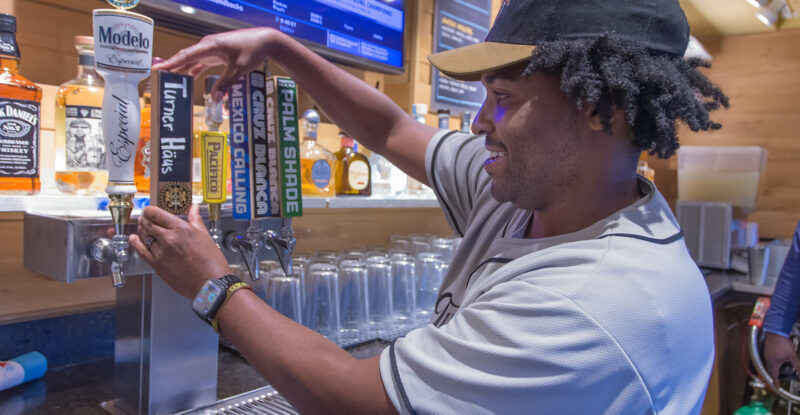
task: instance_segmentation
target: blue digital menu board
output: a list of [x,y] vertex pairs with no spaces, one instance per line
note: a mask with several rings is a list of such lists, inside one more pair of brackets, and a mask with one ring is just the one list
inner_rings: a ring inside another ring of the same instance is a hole
[[[433,52],[439,52],[478,43],[484,40],[490,29],[491,0],[437,0],[435,9],[434,38]],[[433,111],[444,108],[450,110],[453,114],[457,111],[470,112],[474,115],[481,107],[486,95],[485,90],[481,82],[468,82],[460,81],[441,75],[437,69],[432,68],[432,85],[433,91],[431,105]]]
[[171,13],[175,17],[191,20],[197,24],[221,28],[236,28],[254,26],[265,26],[274,28],[291,35],[325,56],[346,63],[387,72],[403,72],[404,8],[405,0],[144,0],[142,5]]

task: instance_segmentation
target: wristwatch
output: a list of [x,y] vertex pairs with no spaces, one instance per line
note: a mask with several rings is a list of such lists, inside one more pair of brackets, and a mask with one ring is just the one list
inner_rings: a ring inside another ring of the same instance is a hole
[[192,303],[192,309],[200,318],[210,324],[214,330],[218,332],[217,313],[225,302],[231,297],[234,292],[240,289],[251,289],[249,286],[234,275],[226,275],[220,278],[207,280],[196,295]]

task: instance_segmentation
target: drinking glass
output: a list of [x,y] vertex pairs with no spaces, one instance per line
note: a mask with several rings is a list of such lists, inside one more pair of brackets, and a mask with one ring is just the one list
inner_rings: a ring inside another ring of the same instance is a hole
[[439,289],[442,282],[446,266],[440,253],[424,252],[418,255],[417,260],[417,298],[418,314],[423,318],[429,318],[433,312],[438,295]]
[[351,249],[349,250],[345,250],[339,255],[338,260],[339,265],[344,261],[354,261],[363,262],[366,260],[366,256],[364,252],[360,250],[355,250]]
[[369,302],[370,324],[373,329],[379,331],[390,330],[393,322],[393,297],[392,292],[393,286],[392,277],[392,267],[389,259],[382,255],[380,256],[372,256],[367,259],[366,265],[368,277],[368,288]]
[[298,255],[292,258],[292,264],[293,272],[297,275],[300,280],[301,286],[301,308],[305,305],[306,282],[306,276],[308,273],[308,267],[311,263],[311,259],[305,256]]
[[319,251],[316,251],[314,256],[317,258],[331,258],[335,259],[339,258],[337,252],[329,250],[323,250]]
[[409,249],[414,255],[418,255],[423,252],[430,252],[431,250],[430,242],[428,237],[423,235],[410,235],[410,242]]
[[302,324],[301,309],[301,280],[294,274],[291,276],[286,276],[282,274],[272,273],[266,280],[266,303],[285,316],[297,322]]
[[363,262],[354,260],[341,261],[339,273],[339,283],[341,299],[340,306],[340,312],[341,332],[344,337],[349,339],[362,337],[369,333],[370,319],[368,295],[368,276],[366,267]]
[[394,316],[397,322],[403,324],[414,324],[417,308],[416,302],[417,292],[415,261],[413,257],[404,253],[396,253],[391,256],[391,262],[393,282],[393,310]]
[[406,251],[410,250],[410,238],[406,235],[390,235],[390,249],[396,249]]
[[372,246],[373,247],[367,247],[365,250],[365,254],[367,258],[374,256],[383,256],[388,258],[387,251],[385,248]]
[[338,344],[340,330],[338,272],[336,267],[327,263],[314,263],[309,266],[309,271],[306,281],[306,300],[303,319],[304,324],[309,328],[318,332]]
[[451,240],[444,238],[435,238],[430,241],[431,248],[429,252],[438,253],[442,256],[442,260],[447,264],[451,264],[455,251],[455,243]]

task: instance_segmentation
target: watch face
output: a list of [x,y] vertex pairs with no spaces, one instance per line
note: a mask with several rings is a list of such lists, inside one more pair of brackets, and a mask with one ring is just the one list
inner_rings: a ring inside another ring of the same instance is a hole
[[208,280],[203,286],[193,301],[192,308],[197,315],[203,318],[206,318],[210,316],[224,299],[224,292],[225,288],[216,280]]

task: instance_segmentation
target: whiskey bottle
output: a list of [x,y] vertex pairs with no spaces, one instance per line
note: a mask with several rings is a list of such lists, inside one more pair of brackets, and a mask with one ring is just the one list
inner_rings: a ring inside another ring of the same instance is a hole
[[40,106],[42,95],[42,89],[19,74],[20,53],[16,40],[16,17],[6,14],[0,14],[0,194],[36,194],[40,191],[39,160]]
[[341,132],[339,134],[341,141],[341,149],[335,153],[337,159],[336,176],[336,194],[350,196],[354,195],[363,196],[371,196],[371,175],[369,161],[366,156],[358,152],[353,138],[348,136],[347,133]]
[[75,36],[75,45],[78,51],[78,73],[76,78],[61,85],[57,93],[55,115],[55,165],[56,185],[60,191],[71,194],[96,195],[103,194],[108,180],[108,173],[105,144],[102,131],[103,79],[95,72],[94,45],[93,37],[88,36]]
[[317,142],[317,131],[320,119],[318,112],[310,108],[303,114],[302,123],[304,134],[304,138],[300,148],[302,181],[301,182],[303,196],[331,197],[335,196],[336,188],[335,183],[337,160],[335,155]]
[[138,192],[145,193],[150,193],[150,176],[151,148],[150,144],[151,132],[151,92],[149,80],[145,79],[146,84],[143,96],[143,104],[141,108],[140,137],[135,156],[134,173],[134,182]]

